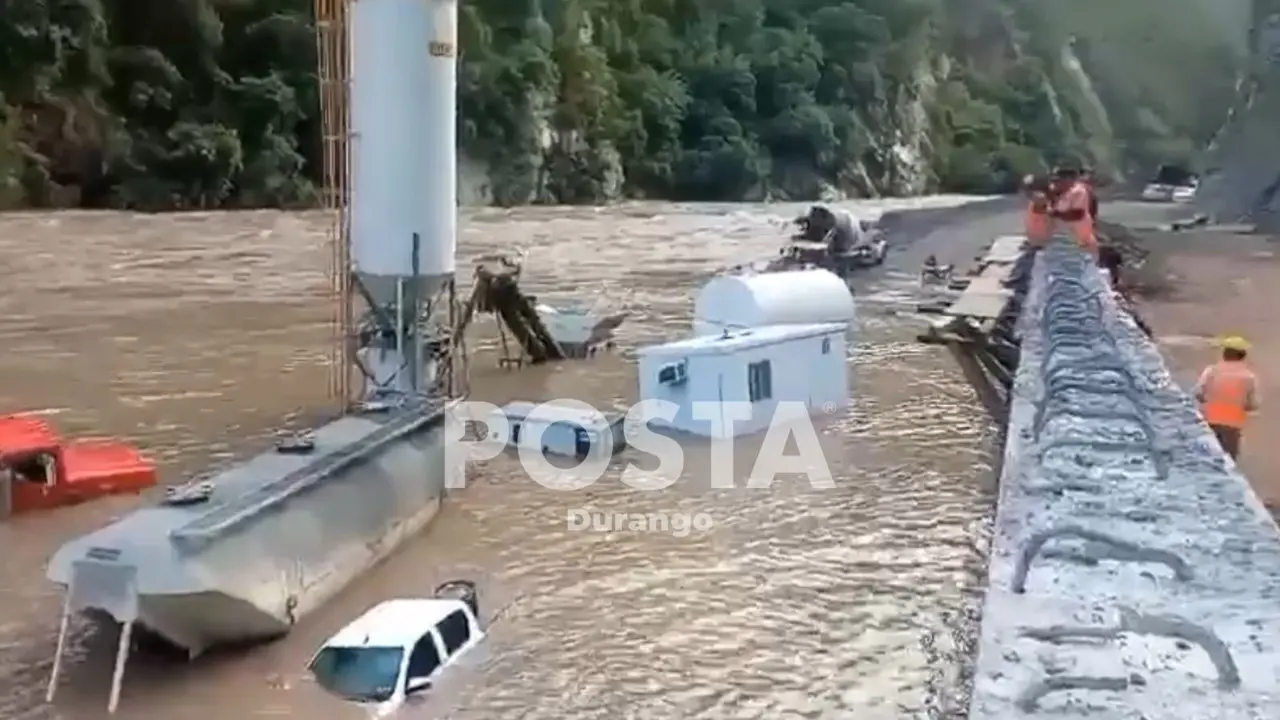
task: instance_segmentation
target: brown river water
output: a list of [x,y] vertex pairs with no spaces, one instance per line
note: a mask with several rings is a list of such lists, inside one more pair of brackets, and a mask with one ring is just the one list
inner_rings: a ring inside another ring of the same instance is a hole
[[[861,332],[853,349],[853,409],[821,426],[836,489],[813,489],[804,479],[781,477],[769,489],[708,489],[694,461],[682,482],[663,492],[638,492],[610,477],[574,494],[542,488],[504,457],[482,466],[466,489],[454,492],[430,528],[282,641],[241,652],[218,653],[185,667],[143,656],[130,660],[119,717],[173,720],[278,716],[320,719],[362,716],[309,684],[304,664],[327,635],[382,598],[424,595],[445,578],[477,580],[490,637],[405,717],[647,718],[935,717],[955,685],[982,565],[977,541],[989,513],[990,426],[945,353],[913,341],[924,321],[912,312],[916,272],[926,253],[963,265],[993,236],[1016,230],[1015,214],[966,208],[913,215],[902,221],[888,263],[859,280]],[[167,482],[261,446],[272,432],[325,406],[331,309],[327,302],[325,219],[319,214],[256,212],[155,216],[103,213],[0,215],[0,339],[0,411],[42,412],[69,435],[109,434],[137,441],[162,462]],[[686,206],[637,204],[606,209],[475,210],[464,213],[458,276],[470,277],[467,255],[527,248],[526,286],[542,299],[586,302],[631,311],[616,355],[561,366],[505,371],[481,353],[472,364],[472,395],[486,400],[578,398],[605,408],[633,401],[637,379],[626,348],[687,333],[694,294],[711,272],[774,253],[799,205]],[[114,638],[78,624],[58,701],[50,707],[43,698],[56,636],[60,595],[44,580],[44,562],[62,542],[128,511],[138,499],[116,498],[0,524],[0,718],[103,718]],[[565,518],[569,508],[632,513],[706,513],[715,526],[680,538],[664,533],[570,531]]]

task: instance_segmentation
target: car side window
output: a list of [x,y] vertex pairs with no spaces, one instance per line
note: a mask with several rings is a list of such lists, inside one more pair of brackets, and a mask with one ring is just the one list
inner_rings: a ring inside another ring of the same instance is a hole
[[451,656],[459,650],[470,638],[470,624],[466,615],[461,609],[445,617],[437,626],[443,642],[447,656]]
[[428,632],[415,644],[411,653],[406,674],[408,679],[431,677],[441,664],[441,659],[432,633]]

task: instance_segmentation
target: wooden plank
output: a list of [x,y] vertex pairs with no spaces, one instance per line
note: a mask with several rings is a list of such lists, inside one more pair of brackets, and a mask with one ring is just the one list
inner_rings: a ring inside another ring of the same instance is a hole
[[966,292],[959,299],[945,311],[946,315],[954,317],[970,317],[980,319],[994,319],[1000,316],[1013,294],[1011,290],[1002,290],[995,292],[974,293]]
[[993,264],[984,267],[981,273],[979,273],[978,278],[985,278],[1001,280],[1002,281],[1006,279],[1012,274],[1013,266],[1009,264]]
[[1013,263],[1022,255],[1022,249],[1025,239],[1021,236],[1003,236],[994,241],[985,258],[986,262],[1003,263]]
[[985,267],[979,275],[971,279],[965,289],[965,293],[991,294],[1005,292],[1004,282],[1012,275],[1012,265],[1002,264],[996,264]]
[[1005,277],[980,277],[974,279],[967,287],[961,297],[966,294],[985,295],[998,294],[1008,291],[1004,284]]
[[955,318],[968,318],[979,321],[991,320],[1000,317],[1014,292],[1003,285],[1011,275],[1014,263],[1022,256],[1024,237],[1011,235],[997,238],[978,259],[978,272],[968,277],[964,288],[952,303],[940,313],[947,318],[934,323],[933,328],[935,332]]

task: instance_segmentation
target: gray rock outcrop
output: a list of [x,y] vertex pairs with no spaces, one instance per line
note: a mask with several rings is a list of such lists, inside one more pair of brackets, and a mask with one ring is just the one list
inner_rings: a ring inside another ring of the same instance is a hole
[[1209,150],[1204,179],[1196,199],[1197,207],[1219,222],[1253,222],[1264,232],[1280,232],[1280,0],[1255,0],[1252,28],[1250,34],[1252,53],[1249,71],[1240,81],[1238,98],[1223,128]]

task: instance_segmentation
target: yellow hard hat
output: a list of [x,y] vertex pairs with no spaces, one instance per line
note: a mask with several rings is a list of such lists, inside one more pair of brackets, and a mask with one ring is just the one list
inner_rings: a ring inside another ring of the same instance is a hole
[[1232,350],[1242,352],[1246,352],[1250,350],[1251,346],[1249,342],[1243,337],[1234,335],[1221,338],[1219,342],[1220,347],[1225,350]]

